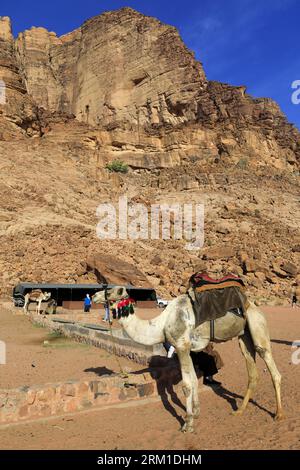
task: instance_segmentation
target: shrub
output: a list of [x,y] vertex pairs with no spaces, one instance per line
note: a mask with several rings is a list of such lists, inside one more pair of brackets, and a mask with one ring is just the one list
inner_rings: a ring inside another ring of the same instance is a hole
[[246,169],[248,165],[249,161],[249,160],[246,156],[245,158],[241,158],[237,164],[237,167],[241,169]]
[[259,218],[260,217],[260,213],[259,209],[255,209],[254,213],[256,218],[257,216]]
[[122,161],[118,160],[114,160],[106,165],[106,169],[107,169],[111,172],[127,173],[128,171],[128,165]]

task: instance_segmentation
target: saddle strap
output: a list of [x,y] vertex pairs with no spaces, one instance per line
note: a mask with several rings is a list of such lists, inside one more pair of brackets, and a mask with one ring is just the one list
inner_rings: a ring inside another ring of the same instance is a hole
[[214,341],[215,337],[215,320],[210,320],[210,341]]

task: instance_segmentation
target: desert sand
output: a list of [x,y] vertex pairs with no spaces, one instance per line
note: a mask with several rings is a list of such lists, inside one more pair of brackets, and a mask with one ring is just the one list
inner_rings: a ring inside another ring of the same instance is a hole
[[[246,368],[236,340],[216,346],[226,364],[216,377],[223,385],[213,390],[199,383],[201,415],[195,426],[195,433],[191,435],[182,434],[179,430],[184,414],[184,398],[179,394],[179,404],[175,404],[170,397],[150,399],[118,405],[105,409],[82,412],[55,418],[45,419],[34,422],[0,427],[0,449],[155,449],[300,449],[300,365],[292,364],[292,343],[300,339],[300,310],[283,307],[264,307],[270,329],[274,356],[283,378],[282,385],[283,404],[287,419],[278,423],[273,420],[275,403],[271,379],[261,360],[257,360],[260,378],[255,398],[242,417],[234,417],[231,413],[240,401],[246,387]],[[15,333],[13,337],[5,336],[8,343],[8,355],[15,363],[9,366],[9,373],[1,366],[1,384],[10,387],[26,383],[41,383],[45,380],[60,380],[68,378],[96,377],[108,371],[118,372],[117,364],[114,357],[99,349],[68,344],[64,347],[43,347],[42,342],[47,336],[47,330],[33,327],[25,317],[6,315],[1,311],[1,329],[2,337],[9,322],[15,322]],[[142,368],[136,364],[121,358],[122,365],[133,371]],[[31,366],[34,357],[35,367]]]

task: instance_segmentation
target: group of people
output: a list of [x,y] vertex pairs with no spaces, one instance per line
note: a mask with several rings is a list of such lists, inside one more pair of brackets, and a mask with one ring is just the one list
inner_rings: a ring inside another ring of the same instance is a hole
[[[112,319],[119,319],[123,316],[127,316],[130,314],[134,313],[135,300],[131,298],[126,298],[115,302],[111,301],[106,301],[104,304],[104,308],[105,312],[103,320],[110,323],[112,322],[110,313],[112,312]],[[89,294],[87,294],[84,300],[84,312],[89,313],[92,305],[92,301]]]
[[124,316],[127,316],[134,313],[134,310],[135,300],[131,298],[125,298],[120,301],[117,302],[113,302],[111,306],[112,311],[113,319],[119,319]]
[[[213,344],[209,342],[209,345],[203,350],[199,352],[192,352],[190,353],[194,366],[202,372],[203,376],[203,382],[205,385],[212,386],[220,385],[222,383],[215,380],[214,377],[223,366],[224,364],[219,353],[213,348]],[[176,350],[171,344],[166,342],[164,346],[167,352],[167,357],[170,358],[176,357]]]

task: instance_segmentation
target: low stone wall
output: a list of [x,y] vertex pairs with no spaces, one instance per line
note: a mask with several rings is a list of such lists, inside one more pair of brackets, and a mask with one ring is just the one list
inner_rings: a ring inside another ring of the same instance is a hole
[[154,397],[163,394],[165,389],[169,389],[179,383],[181,379],[179,368],[172,365],[168,367],[158,368],[148,372],[142,372],[131,374],[125,378],[118,375],[108,376],[92,381],[72,381],[56,384],[35,385],[30,387],[24,386],[18,389],[0,390],[0,424],[6,424],[26,421],[80,411],[123,402],[142,399],[146,397]]
[[143,365],[148,365],[154,356],[165,356],[164,348],[160,345],[152,346],[145,346],[137,343],[131,340],[122,329],[113,329],[112,333],[98,325],[91,325],[76,323],[73,321],[60,320],[57,318],[30,313],[28,316],[32,322],[50,329],[50,330],[58,332],[79,342],[93,345],[108,351],[109,353],[124,357]]

